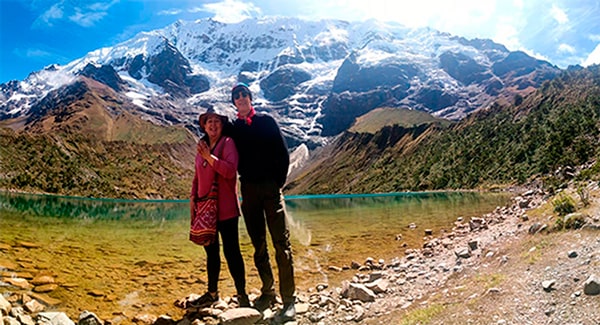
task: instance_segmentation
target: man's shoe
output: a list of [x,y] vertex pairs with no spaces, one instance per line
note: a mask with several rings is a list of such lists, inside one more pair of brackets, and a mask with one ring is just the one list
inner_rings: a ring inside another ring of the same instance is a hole
[[237,298],[238,304],[240,308],[243,307],[251,307],[248,296],[247,294],[241,294],[243,295],[238,295]]
[[207,306],[219,300],[219,297],[217,293],[216,296],[212,296],[210,292],[207,292],[201,296],[197,299],[192,301],[187,302],[186,307],[187,308],[199,308]]
[[293,302],[289,302],[291,303],[284,303],[283,308],[280,312],[276,317],[275,320],[279,323],[283,323],[296,320],[295,319],[296,313],[295,307],[295,303]]
[[273,294],[262,293],[254,302],[254,308],[261,312],[262,312],[268,308],[270,308],[273,303],[275,302],[276,298],[277,297]]

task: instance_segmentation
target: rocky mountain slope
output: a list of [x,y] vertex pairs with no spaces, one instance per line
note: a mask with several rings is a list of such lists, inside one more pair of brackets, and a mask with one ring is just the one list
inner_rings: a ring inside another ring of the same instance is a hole
[[290,148],[305,144],[311,149],[326,143],[328,137],[346,130],[357,117],[377,107],[401,107],[428,112],[440,117],[458,119],[497,100],[512,100],[515,94],[527,94],[560,71],[550,63],[535,59],[521,52],[510,52],[503,46],[488,40],[470,40],[429,29],[411,29],[395,24],[370,21],[353,23],[332,20],[310,21],[288,18],[269,18],[258,20],[251,19],[235,24],[225,24],[210,19],[191,22],[179,21],[162,29],[142,33],[129,40],[111,47],[96,50],[64,66],[54,65],[30,74],[24,81],[13,81],[0,85],[0,120],[36,116],[36,108],[50,93],[58,91],[84,76],[105,84],[123,97],[123,105],[147,119],[161,125],[183,124],[192,129],[200,107],[216,106],[218,110],[233,116],[233,109],[229,101],[229,90],[236,81],[246,82],[255,93],[257,109],[273,114],[282,126]]
[[[82,76],[75,82],[51,92],[41,101],[32,107],[30,117],[13,120],[11,124],[0,124],[0,149],[0,187],[4,189],[78,196],[148,199],[171,198],[187,198],[192,177],[196,138],[193,133],[181,126],[160,126],[145,120],[134,111],[128,109],[128,105],[121,95],[105,85]],[[24,131],[15,131],[11,128],[18,128]]]
[[[435,122],[413,126],[387,126],[376,132],[345,132],[329,145],[314,154],[307,164],[287,186],[288,193],[364,193],[444,189],[489,188],[524,183],[530,178],[542,175],[551,176],[555,172],[569,167],[588,164],[597,166],[600,114],[600,66],[594,66],[584,69],[571,69],[553,80],[544,84],[539,90],[525,97],[518,97],[513,105],[496,104],[487,109],[474,113],[457,123],[447,126]],[[554,186],[549,177],[549,186]]]

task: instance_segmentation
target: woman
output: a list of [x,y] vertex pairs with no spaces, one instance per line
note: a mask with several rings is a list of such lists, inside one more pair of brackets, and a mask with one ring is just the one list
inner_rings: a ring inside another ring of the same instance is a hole
[[234,281],[237,292],[238,304],[242,307],[250,307],[249,301],[245,289],[245,268],[239,245],[238,222],[240,213],[237,194],[236,175],[238,163],[238,154],[234,142],[230,137],[222,136],[223,125],[228,122],[226,117],[218,114],[210,107],[206,112],[199,116],[199,124],[205,135],[198,143],[195,161],[195,173],[192,186],[190,200],[190,212],[194,217],[197,199],[207,195],[215,178],[218,184],[217,205],[218,209],[217,230],[217,235],[214,242],[208,246],[204,246],[207,256],[208,291],[196,300],[187,302],[187,307],[199,307],[218,301],[218,282],[221,262],[220,260],[219,233],[222,239],[224,253],[230,273]]

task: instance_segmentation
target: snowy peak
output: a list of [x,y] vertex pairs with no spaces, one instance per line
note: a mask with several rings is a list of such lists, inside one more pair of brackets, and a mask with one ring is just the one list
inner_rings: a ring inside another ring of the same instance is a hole
[[382,106],[422,110],[443,118],[460,119],[470,112],[486,107],[495,100],[511,101],[516,94],[526,94],[561,71],[550,63],[534,59],[521,52],[510,52],[503,46],[488,40],[470,40],[426,28],[412,29],[393,23],[383,23],[375,20],[353,23],[336,20],[307,21],[294,18],[274,17],[262,19],[250,19],[234,24],[227,24],[208,19],[193,21],[178,21],[162,29],[140,33],[131,39],[114,46],[95,50],[63,67],[55,66],[33,73],[24,81],[0,85],[0,119],[28,116],[30,108],[52,91],[70,83],[80,74],[105,84],[130,100],[134,107],[148,120],[161,124],[184,124],[195,130],[197,115],[203,108],[211,106],[232,117],[235,111],[230,102],[229,92],[232,85],[239,81],[248,83],[253,93],[256,110],[268,112],[278,120],[291,148],[304,143],[310,148],[326,143],[326,137],[337,134],[351,126],[356,117]]

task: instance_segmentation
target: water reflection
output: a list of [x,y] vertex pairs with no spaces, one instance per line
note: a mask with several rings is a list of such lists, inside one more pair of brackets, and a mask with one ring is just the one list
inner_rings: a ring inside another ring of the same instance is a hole
[[189,216],[189,205],[187,201],[181,200],[132,200],[98,199],[31,194],[5,193],[0,193],[0,211],[4,210],[38,216],[51,217],[78,218],[112,220],[154,220],[158,219],[165,220],[172,220]]
[[[144,311],[153,314],[173,314],[172,301],[193,292],[202,293],[206,288],[205,256],[202,249],[188,240],[189,222],[188,201],[143,201],[96,199],[10,193],[0,193],[0,243],[13,248],[0,252],[1,257],[13,262],[28,261],[27,269],[42,272],[51,271],[60,283],[74,284],[67,289],[61,288],[48,295],[62,301],[61,309],[69,311],[71,317],[76,318],[80,310],[85,309],[98,313],[109,313],[116,310],[139,313],[138,307],[125,308],[121,303],[133,294],[144,304]],[[349,273],[328,271],[329,266],[347,266],[352,261],[363,262],[366,257],[389,259],[402,256],[407,248],[422,246],[424,228],[432,229],[436,236],[450,230],[457,217],[477,216],[491,211],[497,206],[505,205],[509,195],[486,193],[403,193],[380,195],[287,197],[286,202],[290,218],[296,282],[299,289],[314,288],[315,283],[325,282],[337,286],[341,280],[351,277]],[[260,288],[260,281],[252,260],[253,250],[242,220],[240,224],[240,242],[247,269],[248,288]],[[224,271],[220,289],[225,295],[234,293],[233,283]],[[112,299],[100,300],[88,294],[91,290],[103,292]],[[25,250],[19,242],[35,243],[37,248]],[[406,227],[411,223],[416,223],[417,229]]]
[[[132,200],[100,199],[0,192],[0,210],[10,211],[38,216],[74,218],[87,218],[111,220],[131,219],[136,220],[152,220],[156,218],[171,220],[189,217],[188,200]],[[337,217],[343,217],[348,215],[340,211],[349,210],[364,211],[370,209],[377,209],[381,211],[392,210],[397,211],[402,214],[420,213],[425,212],[446,211],[457,208],[463,211],[469,211],[469,206],[477,207],[483,203],[486,210],[491,205],[504,203],[507,197],[503,194],[484,194],[473,192],[424,192],[420,193],[401,193],[357,195],[334,195],[292,196],[286,197],[286,204],[289,211],[309,216],[313,211],[326,211],[343,214]]]

